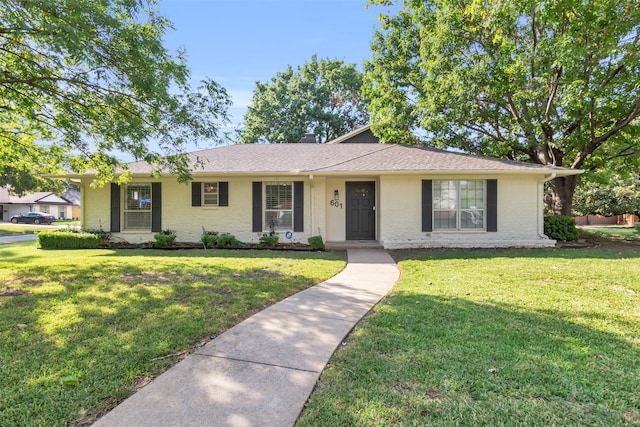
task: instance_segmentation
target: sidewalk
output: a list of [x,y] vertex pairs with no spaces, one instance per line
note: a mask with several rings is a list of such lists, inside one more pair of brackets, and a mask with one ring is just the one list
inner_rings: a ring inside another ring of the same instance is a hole
[[5,243],[17,242],[24,241],[34,240],[38,237],[34,234],[21,234],[19,235],[0,236],[0,244]]
[[399,276],[399,270],[386,251],[375,249],[349,249],[347,267],[338,275],[318,285],[296,294],[268,308],[230,329],[173,367],[93,424],[98,427],[117,426],[293,426],[326,364],[336,349],[358,321],[393,287]]

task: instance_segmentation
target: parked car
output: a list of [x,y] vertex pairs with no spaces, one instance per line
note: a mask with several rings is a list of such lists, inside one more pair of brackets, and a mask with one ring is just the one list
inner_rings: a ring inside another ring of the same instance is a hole
[[15,224],[16,223],[22,223],[45,224],[50,224],[57,219],[53,216],[45,213],[37,212],[29,212],[29,213],[22,215],[15,216],[11,217],[10,221]]

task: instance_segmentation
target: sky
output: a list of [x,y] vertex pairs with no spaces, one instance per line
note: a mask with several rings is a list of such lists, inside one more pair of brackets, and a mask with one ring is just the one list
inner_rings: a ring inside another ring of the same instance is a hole
[[251,102],[256,81],[266,82],[290,65],[295,68],[310,60],[315,53],[320,58],[336,59],[355,64],[361,71],[364,60],[371,57],[370,46],[375,30],[379,28],[378,15],[389,10],[384,7],[374,6],[366,8],[366,0],[159,0],[159,10],[162,15],[172,21],[175,28],[165,36],[165,45],[171,52],[180,47],[186,49],[194,86],[205,77],[210,77],[225,88],[232,97],[233,105],[229,112],[234,126],[240,125],[247,107]]

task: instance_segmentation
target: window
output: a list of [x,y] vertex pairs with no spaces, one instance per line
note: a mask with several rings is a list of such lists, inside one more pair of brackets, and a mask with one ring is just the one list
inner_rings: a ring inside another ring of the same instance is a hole
[[485,181],[481,180],[433,180],[433,228],[437,230],[471,230],[475,229],[482,230],[485,228],[484,212],[485,212]]
[[218,183],[216,182],[206,182],[202,184],[202,206],[218,206],[218,194],[219,196]]
[[285,230],[293,228],[293,186],[291,182],[286,183],[274,182],[267,182],[265,185],[264,223],[265,227],[270,229],[272,227],[277,230]]
[[41,208],[41,212],[46,213],[48,213],[48,206],[46,205],[42,205]]
[[124,230],[150,230],[152,224],[151,205],[151,184],[137,184],[125,185],[124,216]]

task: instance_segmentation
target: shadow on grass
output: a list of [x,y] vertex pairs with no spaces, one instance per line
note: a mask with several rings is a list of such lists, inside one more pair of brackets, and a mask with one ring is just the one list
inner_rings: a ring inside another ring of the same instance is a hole
[[[179,360],[180,356],[260,310],[314,283],[315,279],[300,273],[285,274],[263,262],[257,266],[230,268],[213,263],[207,266],[186,264],[184,256],[197,255],[190,251],[177,256],[176,252],[168,253],[161,263],[143,258],[140,265],[106,259],[102,264],[83,265],[66,262],[58,265],[38,265],[21,267],[9,280],[21,284],[29,293],[0,300],[12,308],[0,314],[0,366],[6,367],[1,394],[6,397],[0,403],[0,425],[65,425],[77,417],[103,407],[106,401],[116,403],[130,394],[138,378],[155,376]],[[222,251],[200,256],[252,257],[250,253]],[[80,379],[76,386],[64,386],[59,379],[70,374]],[[143,255],[162,256],[165,251],[142,251]],[[115,251],[111,256],[125,255],[131,251]],[[19,257],[21,263],[30,257]]]
[[397,423],[408,425],[608,425],[636,424],[640,422],[640,346],[637,339],[638,322],[619,326],[626,331],[626,337],[574,322],[562,312],[551,310],[538,310],[502,303],[479,303],[461,298],[419,294],[396,294],[387,298],[362,325],[356,328],[349,344],[335,355],[330,369],[326,370],[298,425],[391,425]]
[[138,256],[169,257],[210,258],[280,258],[303,259],[335,259],[346,260],[346,252],[321,252],[289,250],[291,251],[272,249],[165,249],[103,249],[108,252],[98,254],[97,256],[122,257]]

